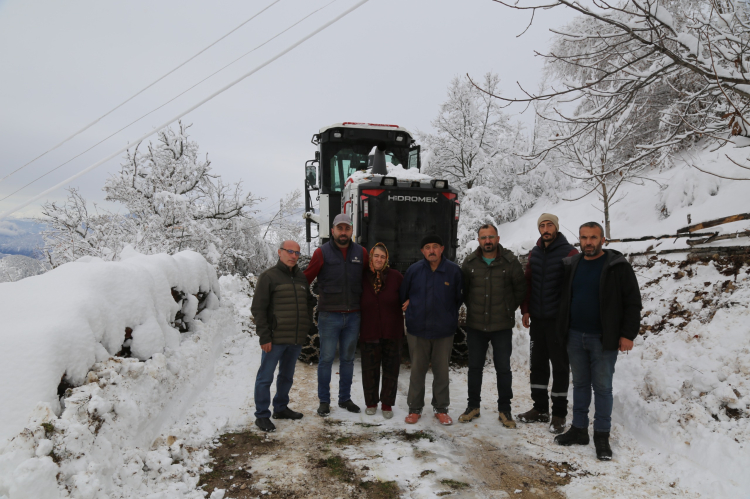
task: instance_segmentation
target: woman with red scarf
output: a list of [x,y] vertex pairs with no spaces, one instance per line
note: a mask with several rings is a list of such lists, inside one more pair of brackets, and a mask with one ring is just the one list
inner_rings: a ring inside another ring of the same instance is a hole
[[[385,245],[379,242],[371,249],[369,257],[369,267],[365,272],[361,302],[360,346],[362,362],[362,376],[367,415],[375,415],[379,401],[383,415],[387,420],[393,417],[392,407],[395,403],[401,356],[401,346],[404,335],[404,321],[399,291],[403,278],[402,273],[388,267],[388,251]],[[381,365],[382,367],[382,389],[381,386]]]

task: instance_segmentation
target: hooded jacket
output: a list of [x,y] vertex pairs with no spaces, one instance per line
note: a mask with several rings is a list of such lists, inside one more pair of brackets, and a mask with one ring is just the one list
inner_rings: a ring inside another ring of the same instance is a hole
[[[622,253],[611,249],[604,249],[605,262],[599,284],[600,302],[600,311],[602,326],[602,341],[604,350],[617,350],[619,346],[619,339],[623,337],[633,341],[639,333],[642,304],[639,286],[633,269]],[[578,264],[584,255],[580,253],[571,257],[567,257],[562,260],[564,269],[560,304],[556,330],[559,336],[566,345],[569,328],[573,278]]]
[[463,288],[464,299],[467,309],[466,325],[470,328],[482,331],[491,332],[514,328],[515,322],[515,311],[526,295],[526,284],[522,267],[516,256],[510,251],[498,245],[497,257],[488,265],[483,261],[481,247],[464,259],[462,266]]

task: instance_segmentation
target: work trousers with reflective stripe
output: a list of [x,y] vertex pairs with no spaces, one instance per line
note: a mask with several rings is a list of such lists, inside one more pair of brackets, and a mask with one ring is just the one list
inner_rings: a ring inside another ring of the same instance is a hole
[[548,387],[550,376],[550,363],[552,367],[552,387],[551,391],[552,409],[552,416],[567,417],[567,395],[569,384],[570,367],[566,345],[562,345],[557,337],[555,329],[555,319],[536,319],[532,317],[530,331],[530,372],[531,394],[535,409],[544,413],[549,413],[549,402]]

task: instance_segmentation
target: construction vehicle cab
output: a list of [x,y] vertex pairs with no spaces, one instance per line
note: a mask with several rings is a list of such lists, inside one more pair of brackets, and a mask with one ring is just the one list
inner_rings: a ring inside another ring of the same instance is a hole
[[[397,125],[372,124],[345,122],[325,127],[313,136],[312,143],[318,146],[314,159],[307,162],[305,174],[307,242],[312,240],[311,223],[318,224],[318,245],[327,242],[330,236],[331,221],[339,212],[349,214],[353,222],[353,240],[369,250],[376,242],[383,242],[389,249],[391,266],[402,272],[422,257],[419,244],[423,235],[438,234],[445,243],[444,256],[453,261],[456,257],[459,208],[458,191],[449,186],[447,181],[432,178],[420,172],[420,149],[409,131]],[[313,194],[316,190],[319,203],[318,213],[313,213]]]

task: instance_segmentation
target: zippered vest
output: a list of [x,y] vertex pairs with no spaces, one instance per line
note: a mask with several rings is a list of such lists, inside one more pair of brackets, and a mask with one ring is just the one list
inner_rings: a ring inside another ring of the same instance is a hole
[[319,294],[318,311],[360,311],[360,299],[362,291],[363,259],[363,247],[350,241],[345,261],[343,254],[332,240],[321,247],[324,263],[317,277]]

